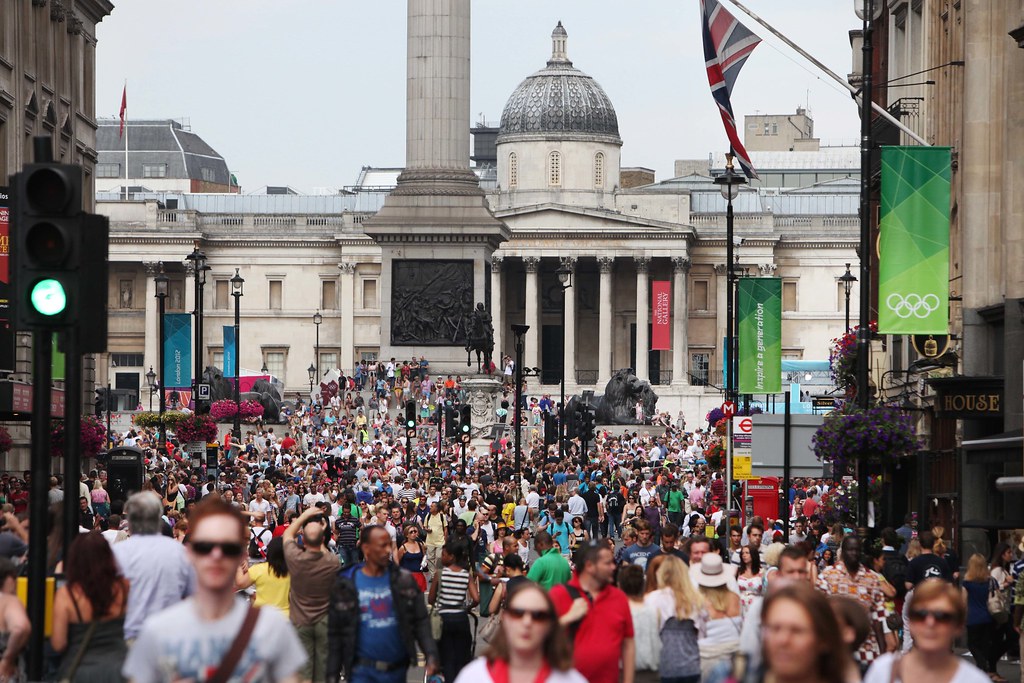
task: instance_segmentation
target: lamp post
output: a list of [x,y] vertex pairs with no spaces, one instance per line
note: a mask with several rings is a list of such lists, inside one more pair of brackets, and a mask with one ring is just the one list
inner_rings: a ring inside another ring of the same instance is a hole
[[169,278],[165,275],[162,261],[159,272],[154,278],[156,294],[158,301],[158,350],[159,384],[159,395],[158,399],[160,432],[159,449],[162,455],[166,450],[166,432],[164,422],[164,415],[166,407],[165,378],[165,346],[164,342],[165,326],[165,312],[169,286]]
[[203,336],[203,290],[205,283],[206,273],[209,269],[205,253],[199,249],[199,240],[194,243],[194,249],[186,258],[191,267],[194,279],[195,307],[193,313],[195,321],[194,340],[194,376],[192,385],[193,395],[192,394],[194,410],[199,413],[198,392],[198,386],[201,381],[203,358],[202,350]]
[[[231,294],[234,298],[234,342],[235,346],[234,355],[234,398],[236,406],[240,406],[240,329],[240,300],[243,295],[244,279],[240,276],[238,267],[236,273],[230,280]],[[240,410],[236,410],[234,415],[233,434],[233,443],[240,443],[241,438],[240,419]]]
[[323,317],[319,310],[313,315],[313,322],[315,326],[316,330],[314,364],[317,378],[321,377],[319,370],[319,364],[320,360],[319,355],[319,328],[323,321]]
[[314,382],[316,378],[317,374],[317,369],[312,362],[308,370],[310,389],[310,395],[312,396]]
[[157,389],[156,380],[156,374],[151,366],[145,376],[150,393],[149,396],[149,411],[152,412],[153,406],[153,396]]
[[[560,373],[560,401],[558,415],[558,429],[559,457],[565,457],[564,426],[566,400],[565,395],[565,354],[563,349],[563,360]],[[566,315],[566,299],[569,290],[572,286],[572,271],[563,261],[556,273],[563,293],[561,311],[563,344],[565,343]]]
[[851,264],[846,262],[846,270],[844,274],[839,277],[839,281],[843,284],[845,296],[845,332],[849,332],[850,328],[850,301],[853,284],[859,279],[851,273],[850,268]]
[[529,329],[529,325],[513,324],[511,328],[515,339],[514,343],[516,356],[515,375],[515,383],[514,432],[514,441],[515,445],[514,462],[517,480],[521,486],[522,476],[521,430],[522,412],[522,366],[525,347],[525,336]]
[[[873,22],[880,17],[882,6],[875,0],[854,0],[855,13],[863,22],[861,101],[860,244],[859,248],[860,274],[859,328],[857,334],[857,406],[862,410],[867,410],[869,403],[868,387],[870,355],[870,278],[871,256],[870,212],[871,134],[872,98]],[[863,453],[858,460],[857,477],[859,490],[863,494],[858,496],[858,533],[863,540],[867,538],[869,469],[867,454]]]

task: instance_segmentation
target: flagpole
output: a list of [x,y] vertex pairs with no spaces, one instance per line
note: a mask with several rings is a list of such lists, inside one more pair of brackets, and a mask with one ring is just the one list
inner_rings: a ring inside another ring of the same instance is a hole
[[[752,19],[802,56],[849,91],[852,95],[857,96],[859,91],[848,82],[811,55],[746,7],[738,0],[728,0]],[[926,146],[931,146],[930,144],[892,115],[882,106],[872,100],[871,108],[881,116],[897,127],[921,145]]]
[[123,91],[124,112],[123,113],[124,136],[125,142],[125,201],[129,200],[129,144],[128,140],[129,132],[126,101],[126,87],[127,81],[125,80]]

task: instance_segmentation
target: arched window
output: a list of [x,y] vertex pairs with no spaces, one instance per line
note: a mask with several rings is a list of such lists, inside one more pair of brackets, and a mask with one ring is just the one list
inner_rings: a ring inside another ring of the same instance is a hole
[[556,151],[552,151],[549,155],[549,186],[560,186],[561,182],[561,172],[560,153]]
[[599,152],[595,155],[594,164],[594,185],[596,189],[603,189],[604,185],[604,164],[605,158],[603,152]]
[[510,152],[508,159],[508,185],[510,189],[515,189],[518,184],[518,161],[516,152]]

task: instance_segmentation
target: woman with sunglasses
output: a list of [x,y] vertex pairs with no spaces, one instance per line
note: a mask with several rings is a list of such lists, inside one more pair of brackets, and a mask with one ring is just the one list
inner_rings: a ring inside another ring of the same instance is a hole
[[986,683],[990,680],[1001,680],[990,676],[954,653],[953,645],[967,623],[968,609],[962,596],[955,586],[941,579],[927,579],[916,586],[908,601],[908,628],[913,637],[914,648],[904,655],[885,654],[874,662],[864,678],[864,683],[905,683],[909,681],[926,681],[930,683]]
[[555,615],[554,605],[546,592],[533,581],[521,581],[509,587],[500,627],[485,655],[466,665],[454,683],[585,683],[585,679],[572,668],[572,658],[566,637]]
[[574,517],[572,521],[572,526],[569,538],[570,549],[574,551],[585,543],[589,539],[589,535],[583,527],[583,517]]

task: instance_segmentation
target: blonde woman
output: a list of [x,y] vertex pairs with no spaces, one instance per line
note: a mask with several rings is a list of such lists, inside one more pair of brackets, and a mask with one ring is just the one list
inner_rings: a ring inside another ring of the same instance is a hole
[[90,495],[92,506],[97,516],[105,519],[109,517],[110,513],[110,500],[108,492],[106,491],[100,478],[98,476],[94,481],[92,490]]
[[701,672],[706,678],[719,662],[729,660],[738,651],[741,628],[741,605],[740,596],[729,589],[730,580],[735,574],[735,566],[725,565],[720,555],[716,553],[707,553],[702,558],[700,564],[691,567],[691,576],[697,584],[704,603],[703,614],[706,618],[702,635],[699,641]]
[[663,680],[698,680],[701,674],[701,656],[696,625],[704,602],[701,595],[693,585],[688,568],[682,560],[674,556],[665,556],[656,572],[658,588],[645,596],[643,603],[657,611],[661,643],[658,671]]
[[987,603],[990,593],[998,590],[998,584],[992,577],[986,558],[978,552],[969,558],[962,589],[967,605],[966,620],[967,646],[978,667],[989,675],[994,681],[1005,682],[997,673],[996,665],[1001,655],[1001,641],[995,636],[998,627],[988,609]]

